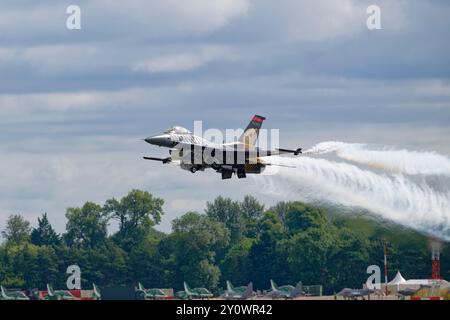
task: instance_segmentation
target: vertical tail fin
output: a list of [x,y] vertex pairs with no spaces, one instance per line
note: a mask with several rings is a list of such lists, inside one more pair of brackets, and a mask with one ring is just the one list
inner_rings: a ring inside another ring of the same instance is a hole
[[187,283],[188,282],[183,282],[184,289],[187,295],[191,295],[192,294],[189,286]]
[[246,150],[253,148],[258,138],[260,128],[261,128],[263,122],[266,118],[258,115],[254,115],[252,119],[244,131],[239,140],[241,142],[244,144]]
[[226,282],[227,290],[228,292],[232,292],[233,291],[233,287],[230,281],[227,280]]
[[253,288],[253,284],[254,283],[250,282],[247,287],[244,293],[243,292],[242,298],[245,299],[250,298],[253,294],[254,293]]
[[296,286],[293,291],[292,291],[290,295],[292,299],[293,298],[294,298],[298,296],[303,295],[304,291],[303,290],[303,285],[301,281],[299,282],[298,282]]
[[101,294],[99,289],[95,284],[94,282],[93,285],[93,295],[96,299],[100,299],[101,298]]
[[47,284],[47,292],[50,297],[53,297],[54,296],[54,292],[53,287],[49,284]]
[[276,290],[278,290],[276,283],[271,279],[270,281],[271,285],[271,289],[275,291]]
[[1,290],[1,295],[3,299],[7,299],[8,297],[8,296],[4,287],[2,286],[0,286]]

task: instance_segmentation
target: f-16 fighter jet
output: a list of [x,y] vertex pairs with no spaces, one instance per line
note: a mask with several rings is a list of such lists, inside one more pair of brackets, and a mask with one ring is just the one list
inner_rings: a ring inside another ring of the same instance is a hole
[[177,126],[169,129],[162,134],[143,139],[148,143],[157,146],[169,148],[169,152],[170,156],[165,158],[144,157],[145,160],[159,161],[165,164],[175,162],[179,163],[180,167],[193,173],[211,168],[217,172],[221,173],[222,179],[229,179],[235,174],[240,178],[245,178],[247,174],[259,174],[263,172],[266,166],[272,165],[283,166],[276,163],[270,163],[267,157],[283,154],[289,154],[298,155],[302,153],[302,149],[298,148],[294,150],[286,149],[265,150],[256,146],[255,145],[258,138],[260,129],[265,118],[256,114],[251,120],[238,141],[227,143],[214,143],[194,134],[185,128]]

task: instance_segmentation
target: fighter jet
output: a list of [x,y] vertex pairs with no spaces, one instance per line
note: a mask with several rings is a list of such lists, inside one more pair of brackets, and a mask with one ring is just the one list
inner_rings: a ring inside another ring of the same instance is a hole
[[1,296],[0,295],[0,300],[29,300],[29,299],[25,294],[24,292],[20,291],[8,291],[2,286],[0,286]]
[[195,299],[208,299],[213,297],[213,295],[208,289],[204,288],[195,288],[191,289],[187,283],[183,281],[184,291],[180,291],[176,293],[176,297],[180,299],[190,299],[188,300]]
[[238,287],[234,288],[231,283],[227,280],[227,289],[222,296],[224,298],[228,300],[245,300],[252,297],[254,294],[253,287],[253,283],[251,282],[246,286]]
[[362,300],[365,300],[365,296],[369,296],[371,294],[375,293],[375,291],[367,288],[361,289],[355,289],[345,288],[336,294],[345,298],[343,299],[353,300],[357,300],[358,298],[362,298]]
[[139,282],[138,284],[137,293],[140,298],[145,299],[155,300],[160,299],[165,299],[169,297],[162,289],[156,288],[147,289]]
[[46,299],[49,300],[80,300],[74,296],[70,291],[66,290],[54,290],[52,286],[49,284],[47,284],[47,294]]
[[235,292],[240,293],[244,292],[247,288],[249,286],[244,286],[234,287],[231,282],[227,280],[226,283],[226,291],[231,292]]
[[286,285],[278,287],[274,281],[270,279],[271,287],[271,288],[267,294],[267,295],[273,299],[281,298],[288,299],[294,299],[294,298],[299,296],[304,295],[303,286],[301,281],[297,283],[295,287],[291,285]]
[[298,155],[302,153],[302,149],[298,148],[294,150],[286,149],[265,150],[255,146],[263,121],[267,118],[255,114],[238,141],[227,143],[214,143],[194,134],[190,131],[182,127],[177,126],[169,129],[162,134],[143,139],[148,143],[157,146],[169,148],[169,157],[164,158],[148,157],[142,157],[146,160],[160,161],[164,164],[173,163],[178,163],[182,169],[187,170],[193,173],[210,168],[221,174],[222,179],[230,179],[235,173],[239,179],[246,178],[246,174],[259,174],[263,172],[266,167],[270,165],[277,166],[283,166],[276,163],[270,163],[266,157],[284,154],[289,154]]
[[406,297],[415,295],[415,294],[423,288],[428,287],[430,286],[427,286],[422,285],[418,288],[407,288],[400,290],[398,290],[397,295],[400,300],[405,300]]

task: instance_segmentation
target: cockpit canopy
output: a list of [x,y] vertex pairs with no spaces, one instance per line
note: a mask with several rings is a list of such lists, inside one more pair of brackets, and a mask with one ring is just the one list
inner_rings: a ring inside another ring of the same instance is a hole
[[170,128],[163,133],[168,134],[192,134],[190,133],[192,132],[187,129],[179,126],[175,126],[175,127]]

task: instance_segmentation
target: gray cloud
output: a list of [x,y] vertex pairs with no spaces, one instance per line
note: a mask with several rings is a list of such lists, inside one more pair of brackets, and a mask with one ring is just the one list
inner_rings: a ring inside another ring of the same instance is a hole
[[[204,128],[242,128],[253,113],[267,115],[267,128],[280,128],[283,146],[293,147],[299,144],[310,146],[322,140],[340,140],[352,142],[368,142],[440,152],[449,155],[450,83],[449,5],[447,1],[381,1],[383,30],[369,32],[365,27],[367,1],[285,1],[278,3],[267,0],[195,0],[187,7],[184,1],[151,1],[135,0],[122,4],[110,0],[90,1],[14,1],[2,1],[0,8],[0,175],[0,226],[10,213],[24,213],[30,220],[46,210],[59,231],[63,229],[65,208],[91,200],[101,202],[112,196],[120,197],[132,188],[143,188],[166,199],[166,215],[161,228],[168,231],[171,219],[190,209],[202,210],[205,202],[220,194],[241,198],[248,185],[258,180],[223,182],[212,172],[195,174],[139,160],[143,154],[165,155],[164,150],[150,147],[138,139],[176,124],[191,128],[194,120],[204,120]],[[65,8],[74,2],[82,7],[82,31],[65,30]]]

